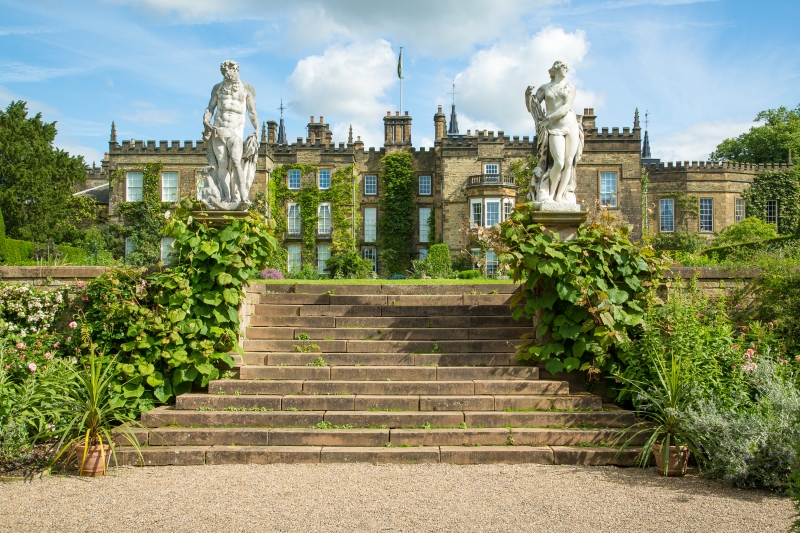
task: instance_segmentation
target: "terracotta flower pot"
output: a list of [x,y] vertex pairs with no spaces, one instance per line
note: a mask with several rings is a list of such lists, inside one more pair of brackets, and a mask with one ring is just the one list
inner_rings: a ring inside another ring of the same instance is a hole
[[[671,477],[684,476],[686,472],[686,468],[690,454],[690,450],[685,446],[681,446],[680,450],[681,458],[678,454],[678,448],[675,446],[670,446],[668,457],[668,464],[666,476]],[[664,462],[660,444],[654,444],[653,449],[659,474],[665,475]]]
[[76,448],[76,457],[80,476],[92,477],[105,475],[110,457],[110,446],[106,445],[103,446],[104,450],[101,451],[101,446],[97,445],[90,446],[86,455],[85,463],[81,466],[84,456],[84,451],[85,447],[79,444]]

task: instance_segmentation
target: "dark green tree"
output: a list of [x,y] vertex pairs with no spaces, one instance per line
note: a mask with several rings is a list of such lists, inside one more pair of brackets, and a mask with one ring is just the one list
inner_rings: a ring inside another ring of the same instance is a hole
[[82,156],[71,156],[65,151],[55,148],[53,143],[57,133],[55,122],[49,123],[44,122],[40,113],[29,119],[25,101],[12,101],[5,110],[0,109],[0,208],[3,212],[8,237],[30,241],[64,243],[80,240],[79,227],[89,219],[96,216],[96,210],[82,197],[73,197],[74,186],[85,182],[85,166]]
[[783,106],[777,109],[771,109],[758,113],[754,121],[762,124],[752,127],[749,132],[744,133],[737,137],[726,139],[719,144],[714,152],[709,155],[711,160],[761,164],[768,163],[787,163],[790,149],[794,156],[800,155],[800,104],[794,109],[789,109]]

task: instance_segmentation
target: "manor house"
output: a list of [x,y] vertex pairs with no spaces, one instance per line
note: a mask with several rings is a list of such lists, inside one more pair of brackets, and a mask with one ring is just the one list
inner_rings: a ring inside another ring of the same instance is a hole
[[[489,228],[508,216],[517,201],[524,201],[527,191],[518,187],[509,171],[511,164],[535,153],[535,138],[506,135],[504,131],[459,131],[454,104],[448,121],[440,105],[433,117],[436,141],[431,149],[413,147],[411,115],[387,112],[384,118],[384,146],[366,148],[360,138],[353,140],[352,128],[348,142],[333,143],[331,130],[323,117],[310,117],[306,135],[288,143],[283,122],[268,121],[262,127],[256,174],[250,197],[266,190],[272,170],[283,164],[306,164],[319,169],[312,175],[288,171],[285,184],[291,191],[309,186],[329,188],[332,174],[339,168],[354,165],[361,221],[357,236],[363,257],[377,260],[377,222],[381,216],[379,202],[382,192],[381,157],[396,151],[412,153],[417,178],[414,246],[418,257],[424,257],[431,242],[445,242],[454,256],[470,246],[467,228],[472,224]],[[585,133],[585,148],[577,169],[577,196],[584,209],[599,205],[615,211],[635,227],[634,237],[658,232],[697,231],[711,235],[746,216],[742,192],[764,166],[703,162],[661,163],[651,158],[646,131],[643,142],[638,110],[634,114],[632,127],[597,128],[594,110],[589,108],[580,116]],[[198,197],[199,170],[207,165],[204,141],[126,140],[118,142],[113,124],[108,151],[100,167],[87,169],[87,189],[102,195],[107,188],[109,217],[116,220],[120,203],[142,199],[142,174],[137,165],[162,161],[160,189],[163,202],[175,202],[184,197]],[[286,205],[287,220],[284,244],[289,252],[287,269],[301,266],[300,217],[298,206]],[[321,202],[318,207],[317,249],[314,254],[320,272],[325,272],[325,260],[330,256],[331,206]],[[485,259],[489,274],[496,267],[496,258],[490,251]],[[109,176],[117,169],[123,169],[125,178],[109,184]],[[649,184],[643,192],[643,169],[647,172]],[[700,210],[688,209],[687,202],[697,202]],[[432,213],[436,224],[427,223]]]

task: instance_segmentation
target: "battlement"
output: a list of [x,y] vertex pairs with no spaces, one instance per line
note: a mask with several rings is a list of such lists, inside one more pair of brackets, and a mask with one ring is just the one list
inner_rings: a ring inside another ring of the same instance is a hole
[[170,143],[165,140],[159,141],[157,146],[155,140],[144,140],[123,140],[121,144],[114,142],[109,142],[109,151],[114,154],[121,153],[190,153],[205,154],[206,149],[204,140],[195,141],[187,140],[182,144],[179,140],[174,140]]
[[442,138],[442,144],[448,147],[475,147],[480,143],[494,142],[508,146],[534,148],[534,140],[524,135],[520,141],[520,136],[506,136],[503,130],[499,130],[495,136],[495,131],[477,130],[473,136],[470,129],[466,135],[448,135]]
[[676,162],[662,162],[657,164],[652,163],[643,167],[650,173],[669,173],[678,171],[685,172],[739,172],[758,173],[766,171],[771,171],[790,170],[795,166],[784,163],[753,164],[749,163],[704,161],[678,161]]
[[633,128],[623,127],[621,133],[619,127],[613,127],[609,133],[609,127],[605,127],[601,128],[589,128],[585,129],[585,139],[597,139],[610,140],[614,139],[637,140],[640,138],[640,132],[638,128]]

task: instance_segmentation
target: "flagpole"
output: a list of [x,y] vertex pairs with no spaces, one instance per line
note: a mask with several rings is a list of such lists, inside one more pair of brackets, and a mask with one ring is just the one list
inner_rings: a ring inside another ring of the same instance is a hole
[[400,47],[400,62],[399,60],[400,65],[398,75],[399,73],[400,83],[400,115],[402,116],[403,111],[402,102],[402,83],[403,79],[402,72],[402,53],[403,47]]

